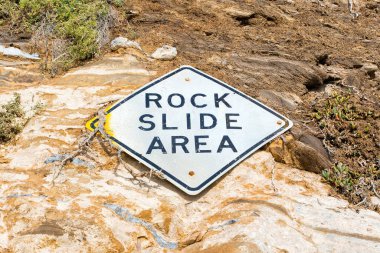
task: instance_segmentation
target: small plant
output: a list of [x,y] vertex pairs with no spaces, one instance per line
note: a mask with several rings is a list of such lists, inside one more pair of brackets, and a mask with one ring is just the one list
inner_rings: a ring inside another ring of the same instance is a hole
[[332,119],[341,120],[348,120],[348,121],[357,119],[358,114],[357,116],[355,108],[350,102],[350,96],[336,95],[331,96],[333,97],[329,99],[325,105],[324,110],[322,110],[322,115],[323,113],[325,117]]
[[378,147],[379,125],[380,114],[377,106],[371,103],[363,102],[360,97],[349,92],[342,91],[338,94],[334,94],[326,98],[324,97],[315,102],[312,107],[314,111],[310,116],[319,128],[324,137],[323,143],[332,156],[336,163],[333,167],[322,171],[323,178],[338,192],[346,196],[351,203],[358,205],[364,205],[376,209],[376,207],[370,205],[370,197],[373,195],[378,195],[377,190],[380,186],[380,162],[378,162],[378,155],[379,151]]
[[355,174],[354,172],[350,170],[348,166],[342,163],[338,163],[330,170],[325,170],[322,172],[322,176],[323,176],[325,180],[329,182],[338,189],[338,191],[342,192],[343,193],[348,193],[352,191],[355,184],[356,183]]
[[21,106],[20,101],[20,95],[15,93],[13,100],[12,100],[6,104],[1,106],[0,115],[0,143],[9,141],[14,138],[17,134],[21,132],[23,126],[23,122],[24,112]]

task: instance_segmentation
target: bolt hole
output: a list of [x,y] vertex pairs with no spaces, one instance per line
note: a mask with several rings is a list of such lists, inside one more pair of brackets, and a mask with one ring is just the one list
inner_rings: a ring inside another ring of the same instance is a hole
[[188,175],[189,173],[189,176],[194,176],[195,174],[195,172],[193,171],[189,171]]
[[282,121],[280,119],[278,122],[277,120],[277,125],[281,125],[282,123]]

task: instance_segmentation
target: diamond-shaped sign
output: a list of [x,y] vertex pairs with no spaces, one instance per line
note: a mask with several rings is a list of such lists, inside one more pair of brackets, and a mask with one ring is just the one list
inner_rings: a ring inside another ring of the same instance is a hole
[[[246,95],[232,87],[190,66],[183,66],[149,83],[115,104],[107,110],[106,130],[112,140],[127,153],[151,169],[159,171],[172,183],[185,192],[191,195],[196,195],[264,144],[291,128],[292,122],[283,116],[254,99]],[[95,129],[97,118],[88,123],[89,129]]]

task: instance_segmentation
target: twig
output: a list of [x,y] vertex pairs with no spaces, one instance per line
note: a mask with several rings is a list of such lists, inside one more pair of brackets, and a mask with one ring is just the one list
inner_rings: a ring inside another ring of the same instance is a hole
[[[105,140],[99,140],[101,145],[105,149],[108,154],[111,154],[103,144],[104,142],[108,142],[111,147],[115,147],[109,135],[105,130],[105,126],[106,118],[104,111],[99,110],[97,115],[98,119],[98,124],[96,128],[88,135],[82,135],[79,139],[83,138],[84,139],[78,143],[78,149],[73,152],[65,157],[55,169],[52,178],[51,182],[54,187],[55,181],[61,173],[65,166],[70,162],[76,157],[84,153],[89,150],[89,145],[97,135],[99,132]],[[161,179],[166,179],[161,172],[158,172],[151,169],[150,172],[137,172],[124,161],[122,157],[123,152],[120,148],[116,147],[118,150],[117,154],[118,162],[114,170],[114,174],[117,175],[117,169],[121,163],[126,170],[127,170],[132,177],[131,180],[141,186],[143,185],[149,188],[151,187],[149,184],[153,174]],[[149,173],[149,183],[145,183],[141,178],[146,177]]]
[[61,172],[67,163],[72,161],[72,160],[83,152],[88,146],[88,145],[96,135],[97,131],[93,131],[84,141],[80,142],[78,146],[79,146],[77,150],[70,154],[61,161],[59,166],[55,169],[51,182],[53,186],[55,185],[55,181],[61,173]]
[[367,198],[368,197],[364,197],[364,199],[358,203],[353,206],[359,206],[366,202]]
[[[118,164],[115,168],[114,173],[116,176],[120,176],[117,172],[118,165],[122,164],[125,170],[126,169],[132,177],[128,179],[133,183],[138,185],[141,187],[147,187],[149,193],[150,188],[153,188],[150,184],[151,180],[151,176],[154,175],[161,179],[165,179],[162,173],[155,171],[151,168],[149,172],[137,172],[130,166],[126,163],[122,157],[123,150],[119,149],[117,154],[118,160]],[[150,175],[148,183],[147,183],[141,178],[147,177],[148,173]]]
[[324,137],[322,141],[323,144],[328,153],[329,157],[333,157],[334,153],[333,149],[332,151],[331,149],[327,143],[326,142],[326,133],[324,133]]
[[79,142],[77,150],[70,154],[62,160],[57,168],[56,168],[52,177],[51,183],[54,187],[55,181],[61,173],[63,169],[66,165],[69,161],[70,162],[76,157],[84,152],[88,147],[88,146],[94,138],[98,132],[102,133],[106,133],[104,131],[104,127],[105,119],[104,112],[101,110],[98,111],[98,116],[99,120],[98,127],[80,142]]
[[372,189],[373,191],[377,198],[378,197],[380,200],[380,195],[377,193],[375,184],[374,184],[372,180],[371,179],[371,183]]
[[60,55],[53,59],[52,58],[52,63],[56,61],[67,54],[66,52],[61,54]]

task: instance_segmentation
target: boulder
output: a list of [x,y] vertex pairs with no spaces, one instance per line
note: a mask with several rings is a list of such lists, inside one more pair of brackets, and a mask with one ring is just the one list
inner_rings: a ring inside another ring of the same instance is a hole
[[270,144],[267,149],[273,156],[276,162],[278,162],[290,165],[302,170],[313,172],[319,174],[323,170],[331,167],[332,164],[327,153],[319,139],[311,135],[306,134],[301,136],[299,140],[295,139],[293,135],[289,134],[282,138],[277,139]]
[[325,72],[321,69],[312,65],[303,62],[291,60],[276,56],[251,56],[249,57],[233,56],[228,59],[229,63],[235,67],[235,70],[233,76],[241,85],[247,85],[248,87],[260,90],[272,90],[282,92],[289,92],[300,96],[312,89],[317,89],[324,86],[324,80],[328,77]]
[[142,48],[141,48],[139,43],[134,41],[132,41],[126,38],[122,37],[118,37],[111,41],[111,46],[110,44],[111,50],[116,50],[120,48],[134,48],[142,51]]
[[301,142],[307,145],[312,148],[325,157],[325,158],[330,159],[329,155],[327,151],[324,147],[322,141],[318,138],[310,134],[304,133],[297,139]]
[[292,158],[293,164],[297,168],[316,173],[321,174],[322,170],[330,168],[332,165],[328,158],[327,158],[313,148],[299,141],[293,141],[286,145]]
[[174,47],[167,45],[165,45],[157,49],[156,50],[151,56],[152,58],[160,60],[170,60],[174,59],[177,55],[177,49]]

